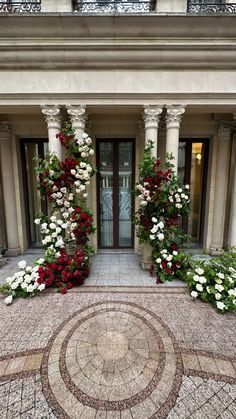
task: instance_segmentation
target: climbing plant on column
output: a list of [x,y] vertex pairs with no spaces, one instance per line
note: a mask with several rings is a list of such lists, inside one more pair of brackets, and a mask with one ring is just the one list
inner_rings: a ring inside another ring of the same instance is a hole
[[87,187],[90,183],[90,178],[94,175],[95,171],[90,162],[90,158],[94,153],[91,139],[85,132],[81,138],[77,138],[71,127],[67,127],[59,133],[54,141],[60,141],[66,152],[66,158],[61,162],[55,154],[49,153],[45,159],[38,159],[37,170],[41,194],[47,199],[50,215],[38,214],[34,224],[41,226],[42,245],[45,250],[45,257],[36,260],[34,269],[28,266],[24,260],[19,263],[20,271],[11,277],[7,278],[7,289],[10,295],[6,299],[7,304],[11,302],[13,297],[35,295],[46,287],[52,286],[62,293],[66,293],[72,286],[82,284],[89,273],[89,258],[93,250],[89,242],[90,235],[94,233],[93,217],[91,211],[86,207]]

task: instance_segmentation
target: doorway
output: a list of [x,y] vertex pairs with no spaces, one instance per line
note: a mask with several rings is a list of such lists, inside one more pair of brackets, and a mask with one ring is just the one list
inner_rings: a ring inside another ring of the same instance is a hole
[[135,176],[134,171],[134,164],[135,160],[134,151],[134,140],[114,139],[101,140],[97,140],[97,163],[98,173],[97,177],[98,215],[98,242],[100,248],[111,248],[115,249],[124,248],[132,248],[134,240],[134,232],[132,220],[134,209],[134,201],[133,192]]
[[43,199],[38,188],[38,180],[36,171],[37,165],[35,158],[38,157],[44,158],[48,151],[48,141],[41,139],[21,139],[21,150],[22,166],[23,184],[25,205],[26,211],[25,210],[26,220],[26,227],[28,247],[41,247],[41,239],[40,228],[34,222],[37,213],[43,213],[47,214],[47,203],[46,199]]
[[205,208],[206,187],[207,179],[208,143],[210,142],[206,139],[193,140],[191,139],[181,139],[179,143],[178,174],[181,184],[190,184],[190,217],[182,219],[182,226],[187,234],[190,234],[191,238],[190,243],[202,246],[203,240],[203,232]]

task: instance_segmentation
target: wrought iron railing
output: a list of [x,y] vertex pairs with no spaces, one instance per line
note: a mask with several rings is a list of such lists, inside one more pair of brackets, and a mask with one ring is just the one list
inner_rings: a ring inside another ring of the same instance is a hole
[[33,13],[40,12],[41,10],[41,0],[35,0],[33,1],[0,1],[0,13]]
[[143,0],[139,1],[139,0],[134,1],[118,0],[75,0],[73,1],[74,11],[78,13],[93,14],[128,14],[149,13],[155,10],[155,0]]
[[195,13],[210,14],[217,13],[236,14],[236,3],[225,3],[218,1],[220,2],[193,2],[189,1],[188,4],[188,10],[187,8],[188,13]]

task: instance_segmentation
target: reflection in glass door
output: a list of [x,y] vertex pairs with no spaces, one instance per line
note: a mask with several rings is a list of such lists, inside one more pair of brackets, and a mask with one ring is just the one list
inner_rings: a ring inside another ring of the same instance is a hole
[[205,202],[205,194],[207,174],[207,164],[208,142],[205,140],[181,140],[179,144],[178,173],[181,183],[185,183],[190,185],[191,212],[188,219],[183,219],[182,221],[184,229],[187,233],[191,235],[191,240],[193,243],[202,244],[203,236],[203,221]]
[[133,229],[132,225],[133,203],[132,191],[134,183],[134,172],[133,168],[134,162],[134,150],[133,141],[111,140],[102,140],[98,142],[98,180],[98,204],[99,212],[98,216],[99,236],[99,246],[103,248],[131,248],[133,245]]
[[27,226],[28,246],[31,247],[41,247],[41,241],[40,228],[34,223],[35,215],[40,212],[47,213],[47,204],[46,200],[43,200],[40,194],[38,187],[38,181],[36,171],[36,164],[35,158],[39,156],[44,157],[47,152],[48,148],[48,142],[41,140],[28,139],[26,140],[22,140],[21,145],[22,160],[23,178],[24,191],[26,211],[26,222]]

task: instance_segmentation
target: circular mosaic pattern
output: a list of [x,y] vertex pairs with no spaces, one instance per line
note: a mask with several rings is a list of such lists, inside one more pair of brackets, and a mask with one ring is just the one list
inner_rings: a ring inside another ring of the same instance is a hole
[[123,411],[127,410],[133,414],[136,407],[142,405],[142,410],[153,405],[152,414],[158,413],[168,401],[176,393],[176,376],[179,382],[181,362],[176,351],[176,345],[170,332],[162,322],[150,312],[134,304],[110,302],[97,304],[81,311],[65,322],[51,343],[49,351],[44,363],[44,370],[46,391],[50,389],[50,398],[53,404],[63,417],[77,417],[75,412],[82,411],[86,407],[92,410]]

